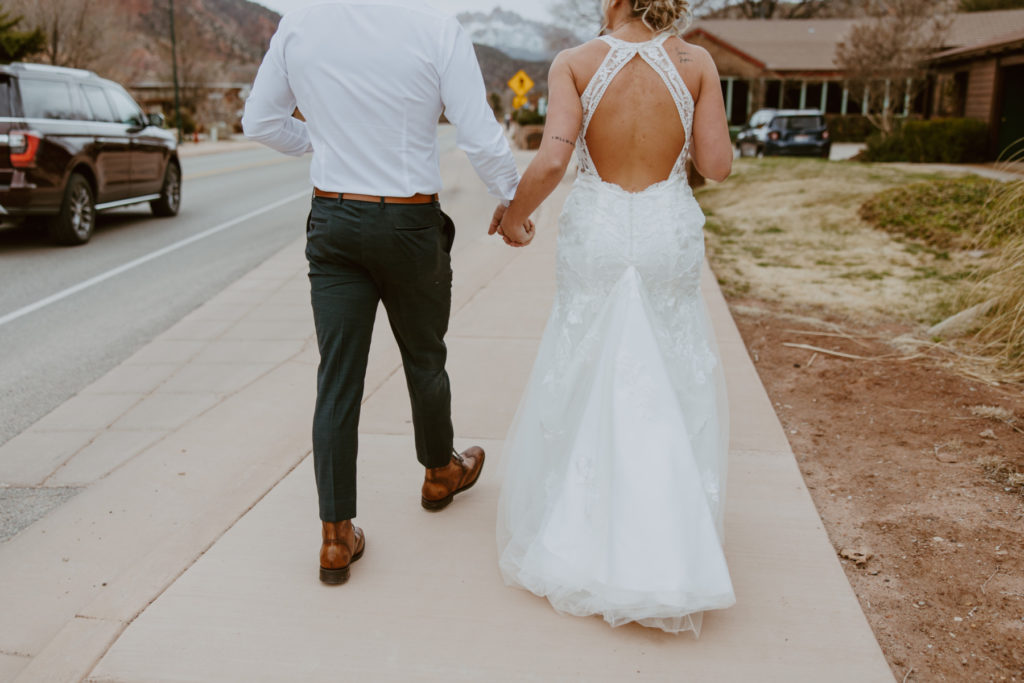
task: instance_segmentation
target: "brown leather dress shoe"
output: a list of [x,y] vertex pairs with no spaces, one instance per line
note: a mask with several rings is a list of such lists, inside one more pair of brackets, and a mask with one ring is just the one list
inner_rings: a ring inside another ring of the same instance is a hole
[[454,453],[449,464],[443,467],[427,469],[422,490],[422,506],[429,511],[440,511],[451,503],[455,495],[471,488],[478,481],[485,459],[485,452],[480,447],[474,446],[460,454]]
[[322,535],[323,541],[320,554],[320,579],[323,583],[333,585],[341,585],[348,581],[350,574],[350,565],[361,558],[365,549],[365,536],[361,528],[354,526],[350,520],[339,522],[322,522]]

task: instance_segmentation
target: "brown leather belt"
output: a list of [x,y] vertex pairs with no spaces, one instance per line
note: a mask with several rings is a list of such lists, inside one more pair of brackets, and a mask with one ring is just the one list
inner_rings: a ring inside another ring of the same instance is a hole
[[314,188],[314,192],[315,196],[325,198],[388,204],[428,204],[438,201],[438,194],[431,195],[417,194],[410,197],[390,197],[348,193],[329,192]]

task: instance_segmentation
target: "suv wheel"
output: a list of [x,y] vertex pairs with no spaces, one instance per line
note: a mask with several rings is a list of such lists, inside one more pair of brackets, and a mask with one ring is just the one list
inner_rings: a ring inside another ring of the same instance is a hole
[[94,231],[96,219],[95,199],[91,185],[85,177],[74,172],[70,177],[63,198],[60,211],[51,223],[51,236],[58,243],[68,245],[80,245],[88,242]]
[[758,155],[758,147],[756,143],[752,142],[745,142],[740,143],[740,157],[754,157]]
[[172,161],[167,164],[160,198],[150,203],[151,209],[154,215],[160,217],[173,217],[179,213],[181,198],[181,171],[177,164]]

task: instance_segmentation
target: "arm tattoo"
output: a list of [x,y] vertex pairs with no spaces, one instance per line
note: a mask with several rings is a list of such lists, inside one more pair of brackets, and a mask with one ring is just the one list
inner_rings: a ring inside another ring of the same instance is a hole
[[556,135],[552,135],[551,139],[571,145],[575,146],[574,142],[566,138]]
[[680,63],[691,63],[694,61],[685,51],[677,49],[676,52]]

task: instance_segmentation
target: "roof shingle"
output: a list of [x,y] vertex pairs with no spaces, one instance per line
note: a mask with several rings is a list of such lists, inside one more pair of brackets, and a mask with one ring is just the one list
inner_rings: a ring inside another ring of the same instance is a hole
[[[702,30],[760,61],[770,71],[835,71],[835,48],[848,34],[853,25],[860,21],[855,19],[709,19],[696,21],[686,33]],[[943,49],[950,50],[989,42],[1000,36],[1024,30],[1024,9],[955,14]]]

